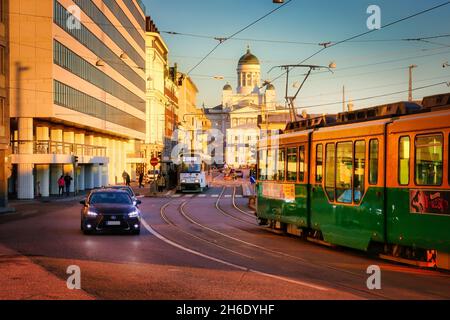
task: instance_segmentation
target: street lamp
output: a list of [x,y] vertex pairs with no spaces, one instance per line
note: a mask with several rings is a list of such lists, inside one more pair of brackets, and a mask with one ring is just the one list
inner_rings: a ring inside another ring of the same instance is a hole
[[445,68],[450,67],[448,60],[447,62],[443,63],[442,67]]

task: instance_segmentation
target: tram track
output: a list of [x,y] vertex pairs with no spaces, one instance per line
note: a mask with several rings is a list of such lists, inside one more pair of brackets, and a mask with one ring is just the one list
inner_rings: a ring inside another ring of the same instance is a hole
[[[309,260],[280,251],[276,251],[261,245],[250,242],[225,233],[208,226],[194,218],[192,216],[187,207],[197,197],[193,197],[176,204],[177,209],[168,214],[168,207],[181,199],[174,199],[160,208],[160,215],[162,220],[168,225],[187,236],[231,255],[231,257],[250,259],[251,261],[256,259],[252,255],[233,250],[230,246],[218,242],[226,239],[256,250],[256,253],[263,253],[280,258],[281,257],[296,261],[297,267],[308,267],[325,271],[333,271],[345,274],[352,277],[354,281],[360,281],[362,288],[365,284],[367,276],[361,273],[357,273],[324,264],[318,264]],[[144,221],[144,226],[152,233],[163,241],[180,249],[216,262],[244,271],[263,275],[264,276],[304,286],[311,287],[311,283],[307,282],[298,281],[292,278],[264,272],[248,266],[248,263],[234,263],[235,259],[228,257],[224,258],[218,253],[210,253],[205,249],[194,249],[196,245],[190,244],[186,241],[178,239],[172,235],[162,234],[153,226],[149,225]],[[366,289],[345,284],[345,280],[341,280],[337,282],[324,279],[320,279],[320,283],[325,283],[325,286],[330,285],[327,290],[331,288],[335,290],[345,290],[350,293],[356,294],[362,298],[372,297],[378,299],[393,299],[386,295],[377,293]],[[186,220],[197,227],[215,235],[211,238],[207,236],[199,236],[195,230],[187,231],[180,222],[175,223],[169,215],[178,213]],[[224,194],[224,188],[215,204],[222,199]],[[258,229],[266,231],[268,230],[262,227],[257,226]],[[223,207],[221,211],[225,211]]]
[[234,208],[238,211],[247,216],[254,218],[256,218],[257,217],[253,214],[250,214],[250,213],[243,210],[236,205],[236,200],[235,202],[236,194],[236,185],[233,189],[232,203]]
[[[336,272],[344,273],[351,276],[360,278],[362,282],[366,282],[366,278],[360,274],[337,268],[328,265],[318,264],[302,258],[285,253],[286,252],[275,251],[266,247],[234,237],[207,226],[194,219],[187,213],[185,208],[189,201],[185,201],[179,206],[179,211],[188,221],[197,226],[211,232],[215,233],[215,234],[237,242],[242,244],[259,250],[259,252],[269,253],[273,256],[278,257],[282,257],[297,261],[308,265],[317,269],[328,270],[326,271],[332,270]],[[354,291],[379,298],[388,300],[392,298],[379,294],[350,286],[342,284],[337,284],[333,283],[334,286],[338,286],[345,289]],[[222,192],[216,202],[221,201],[220,200],[223,195],[224,188]],[[259,226],[256,227],[261,230],[267,231],[267,229]]]
[[[309,288],[321,291],[330,291],[331,289],[323,286],[297,280],[265,272],[244,266],[221,258],[217,258],[207,254],[191,248],[189,248],[184,244],[180,243],[179,241],[158,232],[155,227],[143,220],[142,221],[144,227],[152,234],[162,241],[184,251],[204,258],[245,272],[249,272],[274,279],[279,280]],[[235,251],[216,244],[209,240],[197,236],[191,233],[186,232],[177,226],[172,221],[167,218],[165,211],[169,205],[173,204],[174,200],[167,203],[160,208],[160,215],[164,222],[172,227],[176,228],[191,236],[198,240],[205,241],[219,248],[228,250],[235,254],[242,255]],[[189,201],[184,201],[179,206],[181,209],[181,205],[185,204]]]
[[[252,225],[253,226],[258,226],[257,222],[256,221],[256,217],[252,217],[254,221],[250,221],[243,219],[231,214],[220,207],[220,201],[222,198],[227,188],[224,186],[219,196],[216,201],[215,206],[218,211],[223,215],[233,219],[237,221]],[[235,196],[234,192],[233,194],[233,198]],[[234,189],[235,191],[235,186]]]

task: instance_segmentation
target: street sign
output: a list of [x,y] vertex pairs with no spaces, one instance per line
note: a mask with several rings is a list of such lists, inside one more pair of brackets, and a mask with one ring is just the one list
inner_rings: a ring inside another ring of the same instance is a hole
[[153,167],[157,166],[159,162],[158,158],[151,158],[150,163]]

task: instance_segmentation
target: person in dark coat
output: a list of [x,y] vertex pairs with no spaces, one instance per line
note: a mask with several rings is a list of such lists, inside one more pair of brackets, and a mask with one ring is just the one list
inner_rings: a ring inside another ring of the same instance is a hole
[[143,188],[144,186],[143,184],[144,174],[142,171],[139,175],[139,188]]
[[66,196],[69,196],[70,194],[70,188],[71,182],[73,179],[67,172],[64,177],[65,186],[66,192]]

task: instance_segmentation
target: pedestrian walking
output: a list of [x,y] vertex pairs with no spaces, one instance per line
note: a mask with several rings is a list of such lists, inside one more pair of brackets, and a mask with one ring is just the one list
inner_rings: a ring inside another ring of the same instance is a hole
[[70,194],[70,188],[71,182],[73,179],[67,172],[64,177],[65,186],[66,192],[66,196],[69,196]]
[[124,170],[122,174],[123,182],[124,186],[126,184],[127,178],[128,173]]
[[65,181],[63,173],[58,180],[57,182],[58,184],[58,196],[62,196],[64,195],[64,191]]
[[139,188],[143,188],[144,187],[143,182],[144,178],[144,174],[142,171],[139,175]]
[[131,181],[130,176],[127,172],[126,175],[126,185],[129,186],[130,186]]

